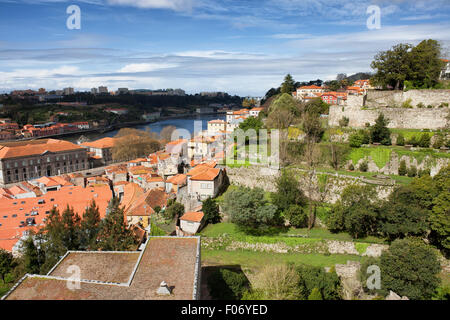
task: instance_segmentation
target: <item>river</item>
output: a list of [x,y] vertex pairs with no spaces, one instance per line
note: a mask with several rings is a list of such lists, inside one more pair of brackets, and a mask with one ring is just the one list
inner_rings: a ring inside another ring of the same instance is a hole
[[[194,131],[194,127],[195,121],[201,121],[202,126],[201,130],[207,130],[207,125],[208,121],[218,119],[225,120],[226,116],[225,114],[218,114],[214,115],[198,115],[171,119],[159,121],[153,123],[142,125],[132,127],[139,130],[150,130],[151,132],[155,132],[159,134],[164,127],[169,126],[174,126],[178,129],[184,129],[188,130],[192,134]],[[63,139],[68,141],[75,142],[83,135],[91,141],[106,137],[113,137],[117,134],[119,130],[116,130],[103,133],[87,133],[74,135],[62,138]]]

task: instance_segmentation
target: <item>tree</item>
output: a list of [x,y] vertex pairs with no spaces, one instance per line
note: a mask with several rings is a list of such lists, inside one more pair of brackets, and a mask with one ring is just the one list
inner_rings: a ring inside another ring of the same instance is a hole
[[330,231],[334,232],[347,231],[352,237],[357,238],[365,237],[368,235],[373,235],[377,233],[377,229],[379,210],[375,202],[376,198],[373,187],[369,186],[365,186],[351,185],[344,189],[342,193],[341,198],[332,208],[330,217],[327,222]]
[[347,155],[348,154],[350,150],[349,150],[348,146],[332,142],[331,141],[329,151],[330,149],[330,163],[332,167],[337,171],[340,167],[344,159],[346,159]]
[[440,283],[438,276],[441,270],[439,261],[433,249],[418,239],[404,239],[400,240],[395,240],[388,249],[382,253],[380,258],[381,280],[382,290],[387,293],[390,289],[401,296],[405,296],[413,300],[430,299]]
[[286,170],[282,170],[281,174],[276,180],[276,185],[277,191],[271,194],[271,199],[273,204],[277,206],[280,211],[285,211],[292,205],[304,206],[307,200],[302,190],[301,190],[299,181],[290,173]]
[[441,72],[443,70],[444,64],[441,60],[441,47],[438,41],[430,39],[424,40],[411,50],[411,61],[410,76],[408,80],[412,81],[415,87],[426,88],[432,88],[438,83]]
[[308,296],[308,300],[323,300],[322,296],[318,288],[313,288],[313,290],[312,290],[310,295]]
[[181,218],[185,211],[185,208],[183,204],[176,202],[174,202],[166,208],[165,213],[170,219],[176,219]]
[[170,126],[166,126],[161,130],[160,134],[160,138],[163,140],[167,141],[171,141],[172,139],[172,135],[173,133],[176,129],[176,127],[172,125],[168,125]]
[[68,204],[66,208],[63,212],[61,219],[63,229],[62,236],[62,243],[66,250],[78,250],[80,245],[80,218],[77,213],[74,212],[73,208],[70,208]]
[[397,136],[396,145],[400,146],[404,146],[405,142],[405,138],[404,137],[401,133]]
[[206,223],[215,224],[215,223],[219,223],[221,220],[220,212],[219,211],[219,207],[216,202],[212,199],[208,198],[202,202],[202,210],[204,214],[204,218]]
[[285,212],[285,216],[289,221],[290,225],[297,228],[302,228],[307,226],[308,218],[308,216],[306,212],[301,206],[297,205],[291,205]]
[[381,208],[381,219],[380,223],[381,227],[381,232],[387,237],[392,240],[409,236],[424,236],[428,228],[427,219],[428,221],[428,211],[421,205],[413,186],[400,186],[392,192],[388,199]]
[[239,272],[223,268],[217,268],[213,273],[208,276],[207,282],[210,294],[213,299],[220,300],[241,300],[243,293],[249,288],[249,282],[247,278],[243,272]]
[[305,133],[307,137],[306,138],[309,142],[314,143],[315,143],[319,142],[322,137],[325,130],[323,129],[322,124],[320,120],[320,115],[316,113],[312,112],[305,112],[302,117],[302,124],[303,130]]
[[355,148],[360,148],[363,143],[363,136],[358,133],[352,133],[349,137],[349,143],[350,147]]
[[387,127],[389,120],[385,118],[383,114],[381,113],[380,113],[374,124],[370,129],[370,137],[372,142],[378,142],[384,145],[391,145],[390,131]]
[[431,138],[428,133],[423,133],[425,134],[422,134],[418,142],[418,144],[419,146],[425,148],[430,148]]
[[323,300],[340,300],[341,298],[340,294],[341,290],[340,280],[338,276],[335,271],[330,272],[326,272],[323,268],[311,266],[304,265],[296,268],[297,272],[299,276],[299,280],[298,284],[303,297],[310,297],[315,288],[319,292]]
[[239,124],[239,129],[246,131],[250,129],[254,129],[255,130],[257,135],[259,134],[259,130],[262,129],[264,125],[263,121],[259,118],[253,117],[249,117]]
[[151,137],[151,134],[147,132],[139,130],[129,131],[126,127],[127,131],[122,131],[126,129],[121,129],[115,138],[117,138],[112,149],[112,156],[114,160],[121,161],[135,159],[139,157],[146,156],[160,149],[161,145],[158,141]]
[[281,86],[281,93],[285,93],[290,94],[295,90],[295,82],[291,75],[289,74],[288,73],[285,77],[283,82]]
[[266,230],[271,226],[279,224],[278,208],[274,205],[268,203],[264,196],[264,191],[260,188],[253,188],[239,187],[224,194],[223,211],[229,215],[230,215],[232,221],[245,231],[250,232]]
[[450,166],[444,167],[446,168],[441,169],[439,173],[433,177],[433,183],[437,192],[436,194],[431,193],[430,195],[432,204],[432,209],[429,217],[431,230],[431,236],[432,242],[438,246],[446,257],[450,257],[450,192],[449,188],[450,182]]
[[13,257],[11,253],[3,249],[0,249],[0,273],[1,279],[4,283],[5,281],[5,276],[11,272],[13,268]]
[[407,169],[405,160],[401,160],[400,163],[398,170],[398,175],[403,176],[405,176],[407,173]]
[[300,113],[300,103],[289,93],[283,93],[272,102],[269,108],[269,116],[274,112],[279,112],[283,110],[285,110],[294,115],[294,116],[298,116]]
[[85,211],[82,219],[80,228],[81,240],[81,247],[90,250],[92,250],[96,248],[97,241],[97,237],[100,229],[100,220],[101,222],[100,216],[99,209],[94,200],[93,200],[90,205]]
[[326,103],[319,97],[317,98],[310,100],[312,101],[307,102],[304,108],[304,111],[309,113],[313,113],[318,115],[323,114],[329,114],[329,109],[330,105]]
[[106,217],[100,222],[100,230],[98,238],[98,249],[105,251],[123,251],[130,250],[137,242],[133,233],[127,227],[124,214],[124,210],[120,206],[120,204],[117,198],[113,198],[109,204]]
[[42,252],[40,248],[37,248],[34,242],[33,235],[34,234],[30,234],[28,238],[26,238],[22,244],[22,251],[24,262],[25,272],[32,274],[39,274],[41,269],[42,264],[44,263],[45,257]]
[[409,79],[411,72],[411,58],[410,51],[412,47],[410,44],[397,44],[389,50],[380,52],[374,57],[374,61],[371,63],[371,67],[377,71],[371,80],[374,84],[384,87],[390,86],[396,90],[403,89],[404,81]]

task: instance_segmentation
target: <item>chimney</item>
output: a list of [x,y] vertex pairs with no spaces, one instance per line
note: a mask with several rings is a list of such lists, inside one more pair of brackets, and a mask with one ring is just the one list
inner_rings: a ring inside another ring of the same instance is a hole
[[171,289],[170,289],[165,281],[162,281],[160,284],[159,288],[156,291],[157,295],[170,295],[171,293]]

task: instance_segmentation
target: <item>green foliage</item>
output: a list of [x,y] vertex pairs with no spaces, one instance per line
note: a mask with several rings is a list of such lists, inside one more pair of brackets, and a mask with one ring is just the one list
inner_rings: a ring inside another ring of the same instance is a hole
[[295,227],[298,228],[302,228],[307,226],[308,215],[306,211],[300,206],[298,205],[292,205],[286,210],[285,215],[285,219],[286,217],[289,221],[290,225]]
[[417,170],[416,166],[412,165],[411,165],[407,172],[408,177],[415,177],[417,174]]
[[442,300],[446,301],[450,300],[450,286],[446,285],[440,287],[438,287],[435,292],[432,298],[432,300]]
[[164,230],[159,227],[152,221],[150,221],[150,236],[166,236],[167,234]]
[[373,187],[369,186],[363,186],[351,185],[344,189],[341,196],[341,199],[332,207],[330,216],[327,222],[328,229],[334,233],[346,231],[354,238],[361,238],[370,235],[376,234],[377,228],[377,221],[379,213],[379,209],[374,202],[375,199]]
[[365,159],[364,161],[360,163],[359,168],[360,171],[363,172],[367,172],[368,168],[368,163]]
[[184,213],[185,209],[183,204],[177,202],[173,202],[166,208],[165,213],[170,219],[180,218]]
[[209,198],[202,202],[202,210],[204,214],[204,218],[206,223],[211,224],[219,223],[221,220],[220,212],[219,211],[219,207],[216,202],[213,199]]
[[396,145],[400,146],[404,146],[405,144],[405,139],[403,135],[403,134],[400,133],[397,137]]
[[377,166],[379,168],[383,168],[390,159],[392,151],[390,148],[377,147],[375,148],[371,147],[367,148],[363,148],[353,149],[349,155],[348,158],[352,160],[353,164],[356,164],[360,159],[364,159],[370,156]]
[[349,143],[350,147],[355,148],[360,148],[363,143],[363,137],[358,133],[354,133],[349,136]]
[[276,185],[277,191],[271,194],[271,202],[281,211],[286,211],[292,205],[304,206],[306,203],[306,198],[303,192],[300,187],[300,183],[297,179],[293,174],[286,170],[282,170],[281,174],[276,180]]
[[100,220],[101,222],[100,216],[99,209],[94,200],[93,200],[90,205],[85,211],[81,222],[80,231],[81,236],[80,243],[80,247],[89,250],[95,250],[96,246],[97,236],[100,229]]
[[242,228],[249,232],[253,230],[267,230],[268,227],[280,224],[278,209],[275,205],[268,203],[264,196],[264,191],[260,188],[256,188],[252,189],[243,187],[239,187],[228,192],[224,195],[223,208],[224,212],[230,215],[232,221]]
[[249,282],[247,278],[244,273],[223,268],[217,268],[213,273],[208,276],[207,282],[210,294],[213,299],[218,300],[240,300],[249,287]]
[[105,251],[124,251],[129,250],[134,247],[137,243],[133,233],[127,228],[123,209],[120,204],[117,198],[113,198],[109,205],[106,217],[100,222],[100,231],[98,237],[98,248]]
[[394,241],[389,248],[389,249],[383,252],[380,258],[381,280],[382,289],[386,294],[390,289],[401,296],[406,296],[410,299],[414,300],[431,299],[440,282],[438,275],[441,270],[439,261],[433,249],[429,246],[425,244],[419,239],[404,239]]
[[3,249],[0,249],[0,276],[2,281],[5,282],[5,276],[10,273],[13,269],[13,257],[11,253]]
[[305,108],[305,112],[314,114],[318,115],[323,114],[329,114],[329,109],[330,105],[326,103],[319,97],[314,99],[313,99],[306,104]]
[[239,129],[246,131],[250,129],[254,129],[256,132],[256,134],[258,134],[260,129],[262,129],[264,125],[263,121],[259,118],[255,117],[248,117],[248,118],[243,121],[243,122],[239,124]]
[[281,93],[285,93],[290,94],[294,91],[295,91],[295,82],[291,75],[289,74],[288,73],[285,77],[283,82],[281,86]]
[[342,117],[339,121],[339,126],[342,127],[347,127],[349,123],[349,118],[347,117]]
[[319,289],[318,288],[314,288],[311,292],[312,293],[308,296],[308,300],[323,300],[322,295]]
[[444,144],[444,138],[443,134],[439,134],[434,141],[433,145],[431,146],[435,149],[440,149]]
[[[320,294],[323,300],[340,300],[341,298],[340,294],[341,290],[341,287],[339,278],[335,272],[327,272],[322,268],[318,267],[306,266],[300,266],[297,268],[297,272],[299,275],[299,285],[302,296],[306,297],[310,297],[313,293],[313,290],[316,289]],[[315,296],[318,297],[317,293],[314,293]]]
[[423,133],[425,134],[422,134],[418,142],[418,144],[419,146],[425,148],[430,148],[431,138],[428,133]]
[[408,99],[402,103],[401,108],[413,108],[412,104],[411,106],[412,99],[410,98]]
[[24,272],[32,274],[38,274],[41,272],[41,268],[45,261],[45,253],[39,248],[35,245],[34,240],[34,235],[30,233],[30,235],[22,244],[23,261],[24,265]]
[[400,165],[399,163],[398,174],[401,176],[405,176],[407,173],[407,169],[405,160],[401,160]]
[[370,138],[372,142],[375,142],[380,143],[384,145],[391,145],[390,131],[387,127],[389,120],[385,118],[383,114],[381,113],[380,113],[373,126],[370,127]]

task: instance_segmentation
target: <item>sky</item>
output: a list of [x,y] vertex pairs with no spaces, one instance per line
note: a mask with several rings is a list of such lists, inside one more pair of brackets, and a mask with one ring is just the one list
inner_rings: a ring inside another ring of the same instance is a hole
[[[339,73],[371,72],[370,63],[377,52],[388,49],[398,43],[416,44],[425,39],[435,39],[441,41],[444,57],[450,57],[450,0],[197,0],[87,0],[77,1],[55,0],[0,0],[0,93],[18,89],[37,89],[42,87],[51,90],[72,86],[78,92],[106,84],[111,91],[123,86],[132,89],[182,88],[188,93],[207,91],[222,91],[243,96],[263,96],[268,89],[279,86],[286,74],[290,73],[297,82],[316,79],[331,80]],[[80,8],[80,29],[69,29],[66,24],[72,13],[66,9],[73,4]],[[370,5],[380,8],[380,29],[375,29],[366,23],[372,12],[366,13]]]

